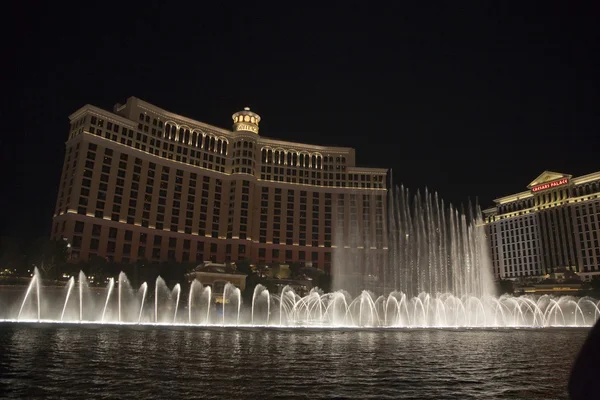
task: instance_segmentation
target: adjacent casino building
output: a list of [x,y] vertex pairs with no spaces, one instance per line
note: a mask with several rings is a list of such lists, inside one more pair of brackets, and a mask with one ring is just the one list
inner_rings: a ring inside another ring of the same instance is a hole
[[494,276],[503,279],[514,279],[522,277],[543,277],[563,271],[574,271],[584,280],[590,280],[592,276],[600,274],[600,171],[577,178],[567,174],[545,171],[527,186],[527,191],[504,197],[495,200],[496,206],[484,211],[487,234],[490,242]]
[[[212,126],[165,110],[131,96],[125,104],[116,104],[112,112],[87,104],[70,115],[70,127],[52,229],[52,237],[67,239],[71,246],[70,261],[75,262],[99,255],[115,262],[130,263],[139,260],[199,263],[208,260],[219,263],[247,258],[256,263],[281,263],[304,262],[328,271],[331,267],[332,252],[337,246],[371,259],[384,260],[387,248],[386,199],[387,188],[386,169],[356,167],[354,149],[303,144],[267,138],[259,135],[260,116],[247,108],[234,114],[232,130]],[[361,238],[347,247],[349,232],[361,231]]]

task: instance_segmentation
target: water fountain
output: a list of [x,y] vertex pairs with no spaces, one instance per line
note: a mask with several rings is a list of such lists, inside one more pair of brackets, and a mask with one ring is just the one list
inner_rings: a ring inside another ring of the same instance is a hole
[[[1,322],[39,321],[58,323],[74,323],[209,326],[309,327],[316,328],[356,327],[365,328],[469,327],[473,328],[506,327],[590,326],[600,318],[600,302],[588,297],[519,296],[490,296],[491,268],[480,214],[469,206],[466,214],[459,212],[428,192],[411,196],[408,191],[401,187],[390,191],[388,217],[389,234],[387,242],[390,257],[380,265],[372,258],[367,258],[363,265],[357,265],[343,245],[338,245],[334,254],[334,291],[326,294],[315,288],[302,297],[287,285],[278,293],[271,293],[262,285],[255,286],[250,304],[243,305],[241,289],[228,282],[221,293],[214,292],[212,287],[193,279],[188,286],[176,283],[171,290],[161,277],[156,278],[152,300],[148,298],[149,285],[145,282],[136,290],[122,271],[116,279],[110,278],[105,288],[96,289],[93,296],[85,274],[80,271],[77,281],[71,276],[65,287],[64,299],[57,301],[45,297],[41,291],[40,272],[35,270],[17,312]],[[369,248],[371,234],[357,231],[345,234],[341,232],[337,237],[345,237],[356,246]],[[345,267],[360,274],[344,274]],[[115,284],[118,295],[114,299]]]
[[[448,293],[433,295],[423,292],[413,298],[398,290],[385,296],[377,296],[367,291],[352,299],[346,291],[324,293],[315,288],[302,298],[286,285],[279,294],[272,294],[261,285],[256,287],[246,316],[242,311],[241,291],[231,284],[226,285],[222,296],[223,308],[222,316],[211,319],[211,286],[204,287],[195,279],[187,289],[188,302],[179,304],[182,288],[178,283],[171,291],[162,287],[164,281],[158,280],[160,286],[153,302],[147,302],[148,285],[144,282],[137,291],[129,288],[125,274],[119,274],[119,294],[115,305],[111,296],[114,291],[115,280],[111,279],[104,290],[105,296],[97,299],[98,304],[93,304],[94,298],[85,299],[85,289],[88,284],[83,273],[79,276],[82,281],[77,283],[71,278],[67,283],[64,301],[47,304],[39,289],[40,274],[36,271],[22,301],[18,314],[2,322],[30,322],[165,325],[208,326],[234,326],[346,328],[456,328],[467,327],[476,328],[578,326],[592,326],[600,317],[600,302],[589,297],[513,296],[458,296]],[[78,307],[76,318],[67,319],[65,312],[73,299],[72,289],[77,285],[83,296],[76,297]],[[115,314],[110,308],[115,306],[119,310]],[[170,296],[159,294],[164,289]],[[188,310],[178,310],[187,306]]]

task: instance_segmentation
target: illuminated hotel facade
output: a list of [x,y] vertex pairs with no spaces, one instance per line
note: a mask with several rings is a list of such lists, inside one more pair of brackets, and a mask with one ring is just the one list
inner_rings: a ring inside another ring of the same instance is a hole
[[386,199],[387,188],[386,169],[356,167],[354,149],[295,143],[258,136],[260,117],[248,108],[233,114],[233,130],[222,129],[167,111],[131,96],[125,104],[116,104],[111,112],[87,104],[69,116],[70,126],[51,235],[68,240],[71,246],[71,263],[99,256],[118,263],[132,263],[141,259],[153,262],[178,262],[199,264],[204,261],[225,262],[249,258],[253,263],[266,264],[301,262],[329,271],[332,263],[332,250],[348,242],[346,236],[355,229],[365,233],[351,251],[360,251],[370,259],[380,259],[383,268],[387,250]]
[[574,271],[585,281],[589,281],[594,275],[600,275],[600,172],[578,177],[549,171],[545,171],[527,186],[527,191],[504,197],[495,200],[495,207],[483,211],[486,225],[486,231],[490,245],[494,275],[496,279],[542,278],[561,271]]

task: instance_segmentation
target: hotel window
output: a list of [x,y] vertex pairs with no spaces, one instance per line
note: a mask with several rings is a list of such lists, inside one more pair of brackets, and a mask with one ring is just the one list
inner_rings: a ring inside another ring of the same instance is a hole
[[84,229],[84,223],[80,221],[76,221],[75,225],[74,232],[78,233],[82,233]]
[[90,249],[93,250],[98,250],[99,246],[99,240],[95,238],[92,238],[90,244]]

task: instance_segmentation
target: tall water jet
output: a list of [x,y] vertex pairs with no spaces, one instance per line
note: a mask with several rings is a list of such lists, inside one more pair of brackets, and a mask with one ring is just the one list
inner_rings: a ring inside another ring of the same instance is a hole
[[[415,296],[422,292],[434,293],[451,293],[460,297],[467,295],[480,297],[488,293],[492,287],[491,269],[481,212],[478,207],[469,206],[466,213],[461,213],[427,190],[413,195],[401,185],[388,191],[388,218],[387,257],[379,259],[363,254],[360,249],[383,249],[384,242],[371,246],[369,229],[370,223],[359,225],[351,231],[344,231],[344,224],[336,227],[336,245],[333,256],[334,266],[334,288],[349,290],[355,297],[364,289],[381,295],[398,289],[409,296]],[[366,200],[357,194],[349,194],[350,207],[365,205]]]
[[282,290],[279,299],[280,303],[279,312],[280,316],[279,325],[283,327],[283,318],[285,312],[286,320],[286,324],[288,323],[290,316],[296,302],[296,295],[293,289],[287,284]]
[[122,322],[122,291],[126,281],[127,281],[127,278],[124,272],[120,271],[118,278],[119,287],[118,288],[118,322]]
[[188,302],[188,322],[191,324],[210,324],[210,313],[212,293],[211,286],[203,287],[201,283],[197,280],[194,280],[190,286],[190,292]]
[[62,310],[61,315],[60,321],[63,321],[64,316],[68,301],[75,282],[73,276],[69,277],[67,293],[66,295],[64,305]]
[[209,324],[210,320],[210,307],[212,299],[212,288],[211,286],[207,286],[202,293],[207,292],[208,296],[207,306],[206,315],[206,323]]
[[141,304],[140,306],[138,320],[137,319],[138,324],[141,322],[142,314],[147,291],[148,284],[145,282],[140,286],[140,290],[143,292]]
[[79,320],[83,322],[83,284],[86,279],[86,277],[82,270],[79,273]]
[[200,289],[202,287],[201,283],[197,280],[195,279],[191,282],[190,287],[190,289],[188,299],[188,323],[192,325],[192,313],[194,301],[194,297],[195,291],[197,285],[200,285]]
[[226,325],[226,304],[229,304],[233,300],[237,300],[237,311],[234,307],[234,315],[236,315],[236,325],[238,325],[239,321],[241,302],[241,292],[239,288],[232,284],[228,282],[224,287],[223,292],[222,306],[223,320],[223,325]]
[[169,289],[163,278],[159,276],[156,280],[154,296],[154,323],[172,323],[177,313],[177,309],[181,292],[181,287],[179,283],[174,286],[172,290]]
[[173,289],[173,292],[176,292],[176,299],[174,312],[173,317],[173,323],[175,323],[176,322],[177,312],[179,305],[180,295],[181,291],[181,287],[179,283],[177,283]]
[[158,300],[159,288],[162,284],[163,287],[165,284],[164,280],[159,276],[156,278],[155,285],[155,296],[154,309],[155,323],[158,323]]
[[108,287],[106,299],[102,315],[101,322],[104,322],[106,312],[109,301],[112,291],[114,287],[114,282],[115,282],[114,278],[110,277]]
[[257,284],[254,290],[252,299],[251,314],[251,324],[255,325],[254,318],[257,296],[266,297],[267,304],[267,308],[266,325],[270,324],[269,323],[270,307],[270,298],[268,290],[261,284]]
[[35,266],[32,279],[30,283],[26,292],[25,298],[24,298],[17,317],[17,320],[20,320],[24,307],[29,297],[31,292],[34,287],[36,288],[37,306],[37,316],[38,322],[41,318],[40,290],[39,277],[39,270]]

